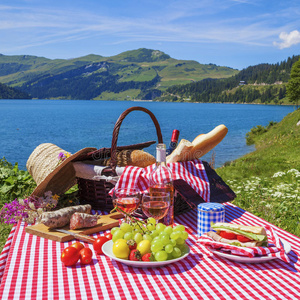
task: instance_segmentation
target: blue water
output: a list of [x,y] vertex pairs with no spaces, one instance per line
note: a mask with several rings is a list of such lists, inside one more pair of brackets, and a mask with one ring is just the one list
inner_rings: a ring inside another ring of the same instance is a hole
[[[233,160],[245,154],[254,150],[253,146],[246,146],[245,135],[253,127],[259,125],[267,126],[270,121],[280,121],[286,115],[294,110],[294,106],[275,106],[231,104],[168,103],[158,102],[107,101],[35,100],[0,100],[0,158],[4,157],[11,163],[18,162],[20,169],[26,169],[26,161],[36,146],[42,143],[48,142],[56,144],[63,149],[72,153],[89,146],[98,148],[105,147],[110,147],[114,125],[120,114],[128,108],[134,106],[141,106],[147,108],[154,113],[160,125],[164,141],[168,146],[173,129],[180,129],[180,137],[192,141],[198,134],[208,132],[221,123],[228,127],[228,134],[220,144],[214,148],[216,168],[222,165],[227,161]],[[152,140],[157,140],[155,127],[148,115],[139,111],[134,111],[128,115],[122,123],[117,145],[125,145]],[[155,144],[145,150],[155,156]],[[212,152],[210,152],[203,159],[210,161]]]

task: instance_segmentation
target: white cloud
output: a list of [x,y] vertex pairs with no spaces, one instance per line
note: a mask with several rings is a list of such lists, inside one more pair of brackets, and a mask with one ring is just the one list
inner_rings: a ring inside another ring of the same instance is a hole
[[285,32],[281,32],[279,36],[279,38],[283,41],[281,42],[274,42],[273,44],[281,49],[288,48],[292,46],[300,43],[300,33],[298,30],[294,30],[289,33]]

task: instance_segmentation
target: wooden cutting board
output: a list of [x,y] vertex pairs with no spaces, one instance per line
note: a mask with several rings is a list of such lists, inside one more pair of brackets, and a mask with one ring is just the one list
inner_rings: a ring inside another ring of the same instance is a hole
[[[96,226],[89,228],[85,228],[74,230],[69,230],[69,224],[61,228],[75,233],[80,233],[88,235],[109,229],[115,227],[119,226],[119,219],[123,217],[122,213],[116,212],[108,215],[103,215],[99,218]],[[37,225],[27,226],[25,229],[26,233],[32,234],[41,237],[55,241],[62,242],[73,240],[75,238],[71,235],[55,231],[55,229],[51,229],[43,224],[35,224]]]

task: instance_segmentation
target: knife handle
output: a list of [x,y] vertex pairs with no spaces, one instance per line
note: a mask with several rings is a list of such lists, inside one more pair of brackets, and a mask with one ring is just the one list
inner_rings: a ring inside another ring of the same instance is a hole
[[93,244],[93,243],[95,240],[95,238],[91,237],[91,236],[79,233],[75,233],[77,234],[74,234],[74,237],[79,240]]

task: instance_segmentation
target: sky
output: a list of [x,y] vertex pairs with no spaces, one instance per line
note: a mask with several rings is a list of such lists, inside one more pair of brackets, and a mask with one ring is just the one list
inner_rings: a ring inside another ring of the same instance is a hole
[[176,59],[194,60],[204,64],[212,63],[221,66],[225,66],[240,70],[249,66],[264,63],[277,63],[285,60],[289,57],[300,54],[300,0],[156,0],[40,0],[0,0],[0,53],[6,55],[30,55],[41,56],[53,59],[57,58],[68,59],[93,54],[105,56],[111,56],[126,51],[141,48],[160,50]]

